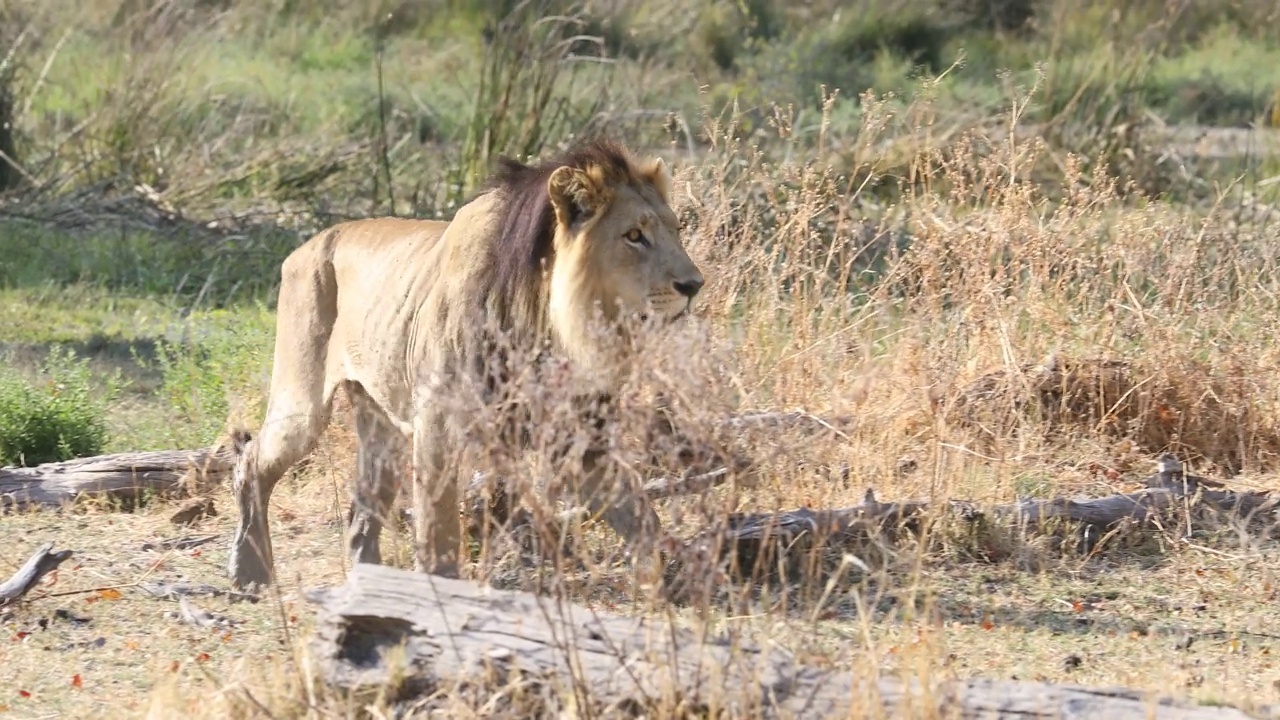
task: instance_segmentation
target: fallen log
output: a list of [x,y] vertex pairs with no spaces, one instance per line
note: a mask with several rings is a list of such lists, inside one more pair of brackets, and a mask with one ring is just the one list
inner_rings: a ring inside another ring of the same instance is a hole
[[1244,720],[1250,716],[1235,708],[1199,706],[1169,698],[1148,698],[1138,691],[1009,681],[929,679],[929,685],[806,666],[781,649],[759,649],[730,636],[709,638],[659,619],[605,614],[563,601],[376,565],[356,564],[343,585],[307,592],[308,600],[317,605],[317,626],[312,642],[324,681],[350,692],[385,692],[391,701],[421,712],[453,702],[480,704],[499,697],[512,716],[682,716],[688,713],[717,717],[836,717],[894,715],[1001,718],[1155,718],[1173,720]]
[[44,575],[52,571],[73,554],[71,550],[53,551],[54,542],[50,541],[42,545],[15,573],[10,579],[0,585],[0,605],[4,605],[22,597],[34,587]]
[[232,471],[233,459],[230,449],[209,450],[201,449],[119,453],[38,465],[33,467],[0,467],[0,507],[57,506],[73,501],[80,497],[104,497],[133,499],[145,492],[171,493],[183,489],[193,478],[201,482],[219,482]]
[[[787,512],[732,513],[699,533],[687,544],[690,551],[710,552],[720,560],[733,557],[739,569],[771,566],[775,559],[803,543],[811,549],[839,549],[870,538],[889,539],[902,530],[917,531],[931,509],[973,523],[990,518],[1024,529],[1041,529],[1052,521],[1069,521],[1094,530],[1108,529],[1127,519],[1148,525],[1176,510],[1208,508],[1219,513],[1248,520],[1260,518],[1280,524],[1280,497],[1264,492],[1235,492],[1202,478],[1161,471],[1147,478],[1143,490],[1088,499],[1024,499],[983,509],[968,501],[933,502],[926,500],[880,502],[869,488],[862,503],[851,507],[820,510],[800,508]],[[1083,539],[1088,550],[1101,533],[1089,532]]]

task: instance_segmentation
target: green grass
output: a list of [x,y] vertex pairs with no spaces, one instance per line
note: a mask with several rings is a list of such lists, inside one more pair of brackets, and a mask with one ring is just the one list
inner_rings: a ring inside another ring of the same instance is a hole
[[1216,126],[1250,125],[1265,122],[1264,112],[1280,93],[1280,42],[1270,44],[1246,38],[1232,28],[1220,27],[1212,30],[1190,47],[1157,63],[1150,80],[1160,111],[1173,122],[1181,120]]
[[[0,255],[6,260],[0,267],[0,288],[25,289],[47,296],[70,293],[64,302],[74,307],[77,293],[91,289],[117,291],[125,304],[142,302],[165,303],[174,308],[183,307],[210,308],[271,297],[279,278],[278,264],[299,241],[297,235],[278,227],[250,228],[243,233],[216,234],[194,223],[150,224],[143,217],[116,228],[111,221],[98,219],[96,228],[71,230],[37,216],[21,220],[0,217]],[[86,214],[140,213],[141,207],[127,204],[122,208],[83,208]],[[55,217],[62,211],[77,212],[74,208],[55,208],[48,213]],[[11,303],[8,312],[21,312]]]
[[12,364],[0,371],[0,465],[35,465],[93,455],[101,452],[108,439],[107,409],[117,389],[115,377],[109,378],[102,388],[95,388],[91,371],[84,360],[65,348],[55,346],[40,363],[33,377],[26,377]]
[[229,417],[258,412],[255,398],[266,392],[274,332],[274,314],[261,304],[246,304],[224,309],[185,311],[170,298],[125,294],[98,287],[80,285],[0,291],[0,326],[6,329],[0,344],[15,368],[27,377],[38,377],[38,369],[51,348],[66,346],[85,360],[86,379],[98,393],[114,388],[104,403],[93,404],[94,414],[114,416],[108,438],[94,452],[207,446],[219,437]]

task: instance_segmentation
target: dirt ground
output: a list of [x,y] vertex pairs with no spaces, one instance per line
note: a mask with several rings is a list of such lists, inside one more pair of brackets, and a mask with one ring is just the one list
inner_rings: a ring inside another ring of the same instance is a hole
[[[227,547],[235,519],[226,487],[213,494],[219,514],[182,530],[168,521],[175,504],[161,501],[131,513],[94,509],[28,512],[3,518],[8,542],[0,547],[0,575],[8,575],[46,540],[76,554],[17,606],[0,609],[0,717],[110,717],[344,716],[356,709],[315,687],[306,642],[313,618],[300,591],[343,581],[342,516],[345,511],[344,473],[350,462],[344,429],[338,428],[303,475],[286,479],[274,497],[273,523],[280,587],[256,603],[203,596],[188,599],[195,607],[225,618],[212,627],[197,627],[177,620],[178,601],[152,597],[140,585],[152,582],[207,583],[225,590]],[[820,612],[782,612],[778,604],[758,597],[747,612],[720,613],[713,624],[738,627],[820,665],[857,663],[904,677],[991,677],[1133,687],[1247,708],[1280,703],[1280,544],[1268,539],[1231,547],[1231,537],[1171,542],[1159,535],[1144,549],[1121,551],[1105,557],[1067,559],[1025,547],[1018,556],[991,563],[955,558],[924,563],[916,573],[892,573],[840,586]],[[144,543],[181,536],[210,539],[193,549],[145,550]],[[403,535],[392,533],[383,546],[391,563],[410,566]]]

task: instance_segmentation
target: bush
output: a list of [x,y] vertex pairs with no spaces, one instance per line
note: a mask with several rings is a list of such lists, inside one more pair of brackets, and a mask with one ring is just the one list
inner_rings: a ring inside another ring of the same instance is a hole
[[920,4],[897,5],[873,1],[860,13],[841,11],[788,39],[771,43],[768,50],[751,63],[762,77],[786,77],[789,88],[769,89],[772,96],[781,93],[794,99],[819,97],[819,89],[825,86],[827,93],[838,88],[845,97],[853,98],[870,87],[882,92],[904,90],[921,67],[928,75],[942,71],[952,59],[947,47],[958,27],[950,18],[923,11]]
[[37,378],[33,381],[8,368],[0,371],[0,465],[37,465],[41,463],[66,460],[100,453],[109,437],[105,419],[106,407],[116,392],[115,382],[109,382],[106,392],[94,386],[86,360],[78,360],[73,351],[55,348],[40,368]]

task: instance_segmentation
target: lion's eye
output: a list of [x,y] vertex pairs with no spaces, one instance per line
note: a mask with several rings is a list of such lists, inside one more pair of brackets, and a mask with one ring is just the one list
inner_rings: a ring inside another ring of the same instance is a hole
[[637,228],[633,228],[624,235],[624,238],[631,243],[641,247],[648,247],[650,243],[641,230]]

